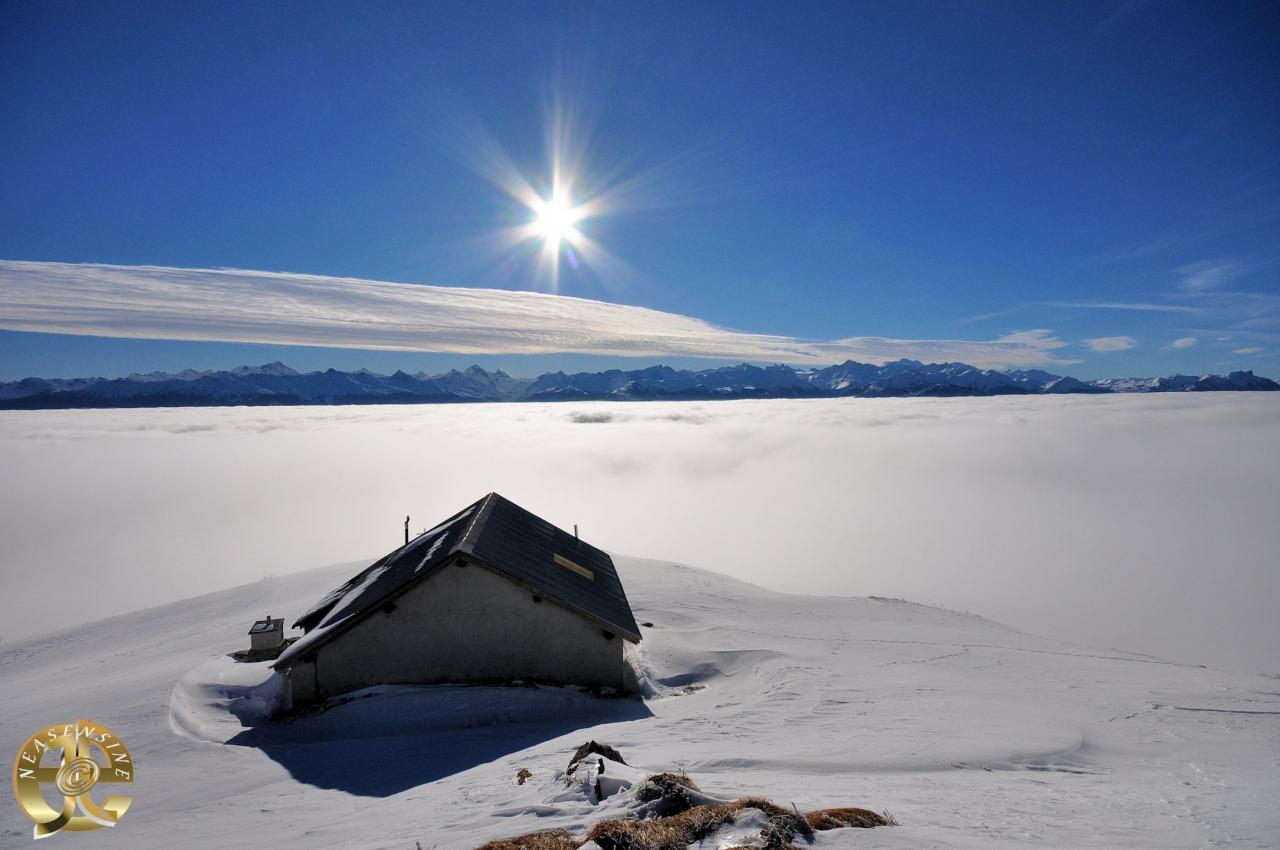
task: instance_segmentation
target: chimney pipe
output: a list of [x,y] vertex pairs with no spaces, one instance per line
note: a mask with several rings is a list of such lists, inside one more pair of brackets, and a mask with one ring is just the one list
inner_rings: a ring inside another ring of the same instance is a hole
[[408,545],[409,541],[409,529],[410,517],[407,515],[405,519],[404,528],[404,535],[405,545]]
[[574,532],[575,540],[579,539],[578,530],[578,526],[575,522],[574,527]]

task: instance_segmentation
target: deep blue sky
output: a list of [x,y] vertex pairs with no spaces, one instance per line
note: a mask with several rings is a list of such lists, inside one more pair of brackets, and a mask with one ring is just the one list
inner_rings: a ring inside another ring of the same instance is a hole
[[[579,187],[605,186],[642,174],[631,209],[583,225],[629,269],[587,265],[562,270],[559,292],[687,314],[735,329],[810,338],[992,339],[1013,331],[1047,327],[1069,344],[1055,355],[1082,362],[1059,370],[1085,376],[1253,369],[1280,374],[1280,63],[1280,8],[1269,2],[1132,2],[787,4],[295,3],[6,2],[0,15],[0,259],[262,269],[460,286],[547,289],[531,261],[502,262],[485,237],[528,214],[467,163],[481,127],[534,183],[547,179],[547,104],[557,97],[579,124]],[[548,367],[593,368],[618,361],[581,355],[496,358],[134,340],[0,332],[0,378],[223,366],[279,358],[297,367],[445,368],[477,360],[525,374]],[[1126,336],[1125,350],[1095,352],[1083,340]]]

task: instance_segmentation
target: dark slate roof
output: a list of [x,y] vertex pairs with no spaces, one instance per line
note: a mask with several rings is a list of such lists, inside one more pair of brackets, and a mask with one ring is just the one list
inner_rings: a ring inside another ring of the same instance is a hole
[[443,522],[380,559],[328,594],[292,624],[309,632],[318,627],[330,628],[388,598],[397,594],[418,578],[459,550],[469,526],[478,517],[486,497],[464,509]]
[[304,654],[394,598],[457,555],[505,577],[548,600],[563,605],[631,641],[638,642],[641,634],[610,556],[493,492],[381,559],[320,600],[293,624],[308,633],[285,651],[276,662],[278,667]]
[[[611,558],[607,553],[578,539],[495,493],[487,497],[478,523],[469,533],[463,547],[483,564],[547,598],[579,612],[633,642],[640,641],[640,634],[624,590]],[[589,579],[580,573],[583,569],[592,574]]]

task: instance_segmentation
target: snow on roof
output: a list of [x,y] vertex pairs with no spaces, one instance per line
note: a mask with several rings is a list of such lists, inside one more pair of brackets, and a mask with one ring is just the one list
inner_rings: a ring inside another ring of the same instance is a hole
[[[493,492],[434,528],[388,554],[321,599],[293,624],[308,631],[282,654],[276,664],[283,665],[303,655],[439,566],[456,553],[465,553],[485,567],[578,612],[635,643],[640,640],[639,630],[609,554],[581,541]],[[563,567],[566,560],[578,569]]]
[[421,569],[429,559],[437,553],[441,542],[456,535],[447,533],[452,527],[457,532],[456,525],[472,514],[478,506],[472,505],[442,523],[418,536],[404,546],[385,556],[324,597],[294,623],[294,627],[309,630],[336,622],[340,613],[350,607],[353,602],[363,595],[376,579],[384,573],[388,566],[428,546],[426,555],[418,564],[417,569]]
[[[325,640],[331,633],[383,599],[395,594],[423,571],[433,559],[443,560],[461,540],[467,527],[466,521],[478,510],[480,503],[476,503],[385,556],[327,595],[295,622],[294,626],[307,630],[307,634],[300,638],[281,655],[277,663],[282,663],[300,655],[307,649]],[[443,546],[446,540],[451,542],[449,546]]]

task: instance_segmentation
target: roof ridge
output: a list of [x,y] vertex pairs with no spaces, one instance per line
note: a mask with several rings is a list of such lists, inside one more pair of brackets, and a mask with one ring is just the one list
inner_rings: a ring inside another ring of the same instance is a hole
[[458,551],[464,551],[470,554],[474,554],[474,547],[492,510],[496,498],[503,498],[494,491],[485,496],[479,509],[465,531],[461,540],[454,549]]

